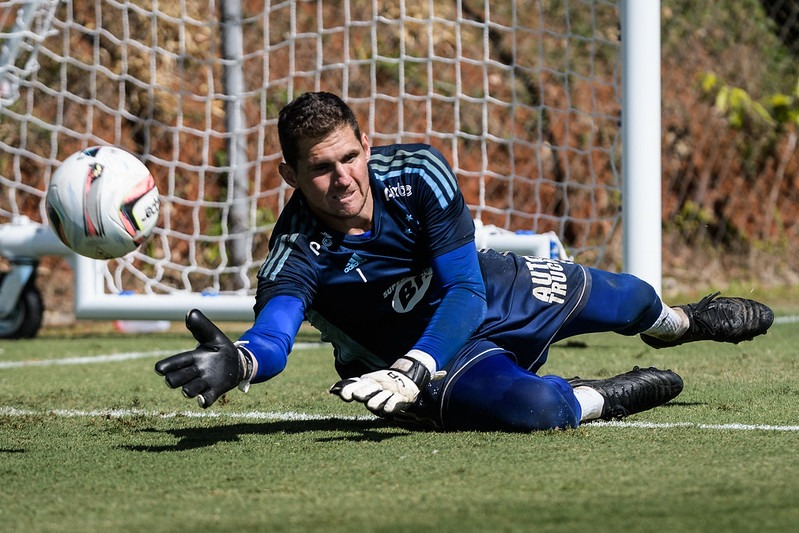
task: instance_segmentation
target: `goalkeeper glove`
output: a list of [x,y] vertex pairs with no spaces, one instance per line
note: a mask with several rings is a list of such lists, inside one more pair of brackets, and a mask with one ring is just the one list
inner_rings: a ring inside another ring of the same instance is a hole
[[208,408],[221,396],[237,386],[246,392],[250,381],[255,373],[255,359],[249,351],[229,340],[219,328],[197,309],[192,309],[186,315],[186,325],[199,344],[195,349],[177,354],[157,362],[155,366],[156,373],[164,377],[167,385],[171,388],[182,387],[183,394],[188,398],[196,397],[201,408]]
[[365,404],[370,411],[379,416],[388,416],[405,409],[413,404],[417,399],[421,390],[431,381],[431,377],[436,375],[436,363],[432,356],[419,350],[412,350],[404,356],[396,360],[390,368],[369,373],[356,378],[341,380],[331,387],[330,393],[338,396],[343,400],[348,402],[355,400]]

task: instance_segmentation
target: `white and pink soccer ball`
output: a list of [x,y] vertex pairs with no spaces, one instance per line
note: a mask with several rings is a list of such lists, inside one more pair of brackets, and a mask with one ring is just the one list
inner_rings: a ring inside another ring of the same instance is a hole
[[158,190],[153,177],[146,166],[134,155],[124,150],[109,146],[99,146],[82,150],[65,159],[53,174],[46,196],[46,214],[54,231],[64,244],[79,254],[96,259],[109,259],[121,257],[139,247],[151,234],[157,222],[160,207]]

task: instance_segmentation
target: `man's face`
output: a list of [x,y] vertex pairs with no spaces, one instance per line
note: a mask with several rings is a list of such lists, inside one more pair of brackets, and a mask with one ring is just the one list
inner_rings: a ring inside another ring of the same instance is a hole
[[344,233],[361,233],[371,228],[373,209],[373,200],[369,183],[368,167],[369,141],[364,133],[359,140],[350,127],[344,126],[322,138],[316,139],[306,139],[299,144],[299,155],[295,169],[285,163],[280,166],[280,174],[290,186],[297,188],[303,193],[312,211],[330,227]]

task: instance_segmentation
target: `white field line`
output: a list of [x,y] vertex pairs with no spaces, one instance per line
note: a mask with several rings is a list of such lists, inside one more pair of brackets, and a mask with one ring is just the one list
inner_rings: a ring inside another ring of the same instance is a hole
[[[0,370],[4,369],[39,366],[58,366],[116,362],[162,356],[176,354],[176,350],[165,351],[165,350],[133,352],[114,354],[106,354],[90,356],[85,356],[56,359],[33,359],[22,361],[0,361]],[[298,343],[294,345],[294,350],[308,349],[323,346],[323,343]]]
[[27,367],[44,366],[80,365],[87,364],[124,361],[129,360],[160,356],[175,353],[171,351],[148,351],[146,352],[133,352],[91,356],[72,357],[59,359],[34,359],[22,361],[0,361],[0,369],[5,369]]
[[[31,359],[23,361],[0,361],[0,370],[5,369],[38,366],[55,366],[89,364],[98,363],[115,362],[153,357],[157,357],[176,353],[176,351],[161,351],[132,352],[116,354],[112,354],[89,356],[54,359]],[[799,323],[799,315],[781,316],[775,318],[774,324],[788,324]],[[299,350],[317,348],[325,345],[325,343],[318,342],[295,343],[293,350]],[[0,347],[0,355],[4,350]]]
[[191,418],[234,419],[281,421],[346,420],[377,420],[376,416],[371,415],[357,416],[321,415],[293,412],[263,412],[259,411],[241,412],[226,412],[192,411],[170,412],[151,411],[139,409],[113,409],[75,410],[57,409],[36,411],[11,407],[0,407],[0,416],[22,417],[27,416],[55,416],[68,418],[85,417],[120,418],[137,417],[166,419],[182,417]]
[[692,423],[688,422],[682,423],[659,423],[645,422],[623,421],[598,421],[590,423],[591,426],[604,427],[614,427],[656,429],[681,428],[691,428],[715,430],[763,431],[776,431],[795,432],[799,431],[799,426],[785,426],[735,423],[729,424],[714,424]]
[[[18,417],[31,416],[83,417],[120,418],[136,417],[168,419],[181,417],[246,420],[263,420],[280,422],[326,420],[377,420],[377,417],[371,415],[357,416],[321,415],[293,412],[264,412],[260,411],[240,412],[189,411],[173,412],[165,412],[136,409],[115,409],[75,410],[57,409],[36,411],[9,407],[0,407],[0,416]],[[590,427],[607,428],[669,429],[676,428],[690,428],[710,430],[756,431],[799,432],[799,426],[787,426],[733,423],[729,424],[709,424],[685,422],[681,423],[662,423],[623,421],[598,421],[586,425]]]
[[[57,366],[115,362],[170,355],[177,351],[161,351],[132,352],[116,354],[112,354],[54,359],[31,359],[23,361],[0,361],[0,370],[5,369],[38,366]],[[774,323],[777,324],[786,324],[799,323],[799,315],[785,316],[776,317]],[[299,350],[317,348],[325,345],[325,343],[317,342],[295,343],[293,350]],[[0,355],[4,351],[0,348]]]

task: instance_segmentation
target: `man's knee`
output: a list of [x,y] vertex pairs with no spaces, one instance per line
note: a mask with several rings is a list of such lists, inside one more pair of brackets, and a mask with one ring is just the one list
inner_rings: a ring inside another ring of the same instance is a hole
[[508,394],[506,409],[499,413],[503,422],[521,431],[530,431],[573,428],[578,425],[578,418],[560,390],[550,382],[539,378],[535,380],[527,380],[512,389]]
[[662,302],[656,291],[650,284],[635,276],[624,273],[613,273],[600,270],[592,269],[592,288],[585,315],[607,322],[615,332],[626,335],[634,335],[650,327],[658,318],[662,309]]
[[560,383],[535,375],[515,365],[512,361],[504,357],[487,359],[477,364],[458,380],[451,390],[444,416],[444,424],[447,429],[460,430],[531,431],[576,427],[579,421],[576,400],[569,402]]

